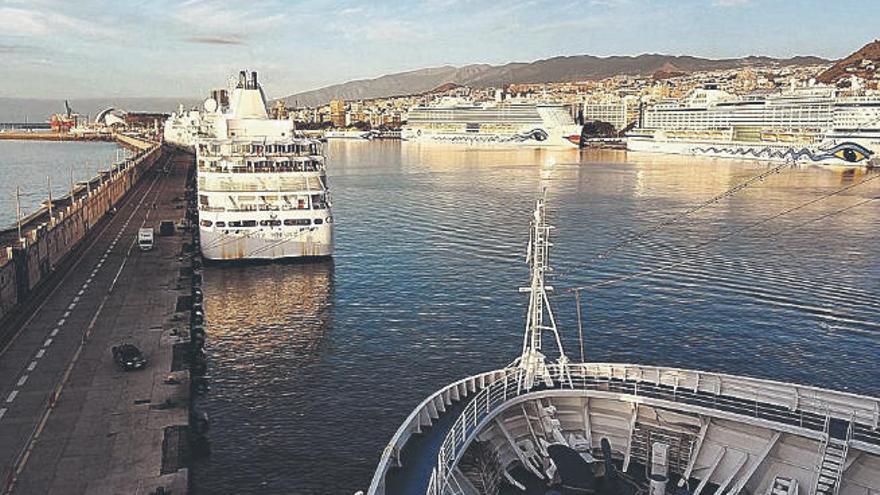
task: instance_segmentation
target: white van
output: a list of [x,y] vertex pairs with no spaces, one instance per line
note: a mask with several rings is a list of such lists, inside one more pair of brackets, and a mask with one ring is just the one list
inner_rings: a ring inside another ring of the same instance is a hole
[[147,251],[153,249],[154,232],[152,228],[141,228],[138,232],[138,245],[141,251]]

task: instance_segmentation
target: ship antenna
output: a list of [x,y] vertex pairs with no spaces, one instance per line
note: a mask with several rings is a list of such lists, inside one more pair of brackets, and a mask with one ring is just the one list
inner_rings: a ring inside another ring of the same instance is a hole
[[545,283],[545,273],[551,270],[548,260],[550,244],[549,237],[552,226],[547,225],[545,217],[546,189],[543,195],[537,201],[530,228],[530,240],[527,252],[527,260],[530,264],[531,286],[519,288],[520,292],[528,292],[530,296],[521,356],[511,364],[522,370],[519,376],[519,389],[530,390],[539,378],[552,385],[552,375],[545,361],[545,356],[542,352],[542,337],[545,330],[553,334],[559,353],[557,361],[559,365],[558,379],[570,381],[566,365],[569,361],[565,353],[550,304],[547,293],[553,291],[553,287]]

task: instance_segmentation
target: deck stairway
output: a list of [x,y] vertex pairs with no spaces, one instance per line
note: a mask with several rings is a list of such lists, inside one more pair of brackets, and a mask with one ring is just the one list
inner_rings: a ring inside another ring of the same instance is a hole
[[848,445],[852,432],[852,422],[830,417],[826,423],[826,439],[822,451],[822,457],[814,491],[814,495],[837,495],[841,480],[848,451]]

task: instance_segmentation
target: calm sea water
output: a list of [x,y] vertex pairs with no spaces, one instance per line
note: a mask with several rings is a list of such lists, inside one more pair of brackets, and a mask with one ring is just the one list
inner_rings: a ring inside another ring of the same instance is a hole
[[546,186],[551,222],[556,226],[553,251],[555,306],[569,356],[580,360],[574,299],[564,288],[592,284],[665,266],[664,270],[583,293],[587,359],[698,368],[802,383],[880,395],[880,201],[872,201],[839,214],[835,213],[880,194],[880,180],[874,180],[717,242],[712,240],[875,175],[811,167],[786,170],[619,251],[599,263],[590,263],[600,252],[769,168],[765,163],[609,152],[481,150],[385,142],[332,142],[330,173],[338,240],[333,262],[252,266],[210,266],[205,272],[210,391],[196,402],[211,415],[210,455],[197,461],[192,472],[196,493],[350,494],[367,487],[381,451],[403,419],[427,395],[452,380],[508,364],[519,352],[527,297],[516,290],[529,279],[524,257],[530,214],[539,191]]
[[115,160],[118,147],[115,143],[93,142],[43,142],[21,141],[0,141],[0,229],[12,226],[16,223],[16,187],[20,187],[22,216],[25,216],[37,210],[48,197],[48,185],[47,176],[51,178],[53,199],[69,192],[72,178],[74,182],[88,179],[97,175],[98,169],[107,170]]

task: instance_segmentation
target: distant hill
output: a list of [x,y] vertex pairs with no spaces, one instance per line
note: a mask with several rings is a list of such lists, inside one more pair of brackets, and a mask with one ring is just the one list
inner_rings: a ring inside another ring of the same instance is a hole
[[[97,113],[111,106],[129,111],[162,112],[168,112],[175,111],[182,102],[186,108],[198,104],[201,100],[193,98],[151,98],[123,97],[115,98],[91,98],[71,99],[70,104],[74,112],[83,115],[88,115],[93,119]],[[0,97],[0,122],[46,122],[52,114],[64,111],[64,99],[44,99]]]
[[[841,79],[846,78],[853,74],[866,78],[872,77],[880,63],[880,40],[874,40],[849,56],[841,60],[818,76],[817,80],[823,83],[830,84],[835,84]],[[870,61],[871,63],[863,66],[862,61]],[[867,66],[873,65],[874,69],[868,69]]]
[[697,71],[718,70],[750,66],[764,66],[777,64],[781,66],[823,64],[829,61],[818,57],[805,56],[782,59],[759,56],[730,59],[710,59],[688,56],[675,56],[655,54],[644,54],[637,56],[622,56],[600,57],[585,55],[556,57],[527,63],[516,62],[497,66],[482,64],[467,65],[462,67],[444,66],[416,70],[387,75],[372,79],[357,80],[314,90],[295,94],[282,98],[288,105],[312,106],[325,104],[332,99],[354,100],[425,93],[446,84],[479,87],[487,87],[521,83],[566,82],[600,79],[617,75],[639,75],[650,76],[656,73],[688,73]]

